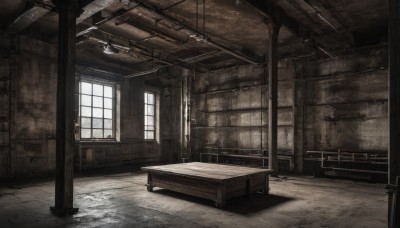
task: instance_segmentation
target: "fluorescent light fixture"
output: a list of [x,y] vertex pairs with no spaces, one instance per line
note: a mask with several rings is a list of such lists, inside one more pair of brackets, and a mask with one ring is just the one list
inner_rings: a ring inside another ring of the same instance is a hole
[[119,50],[112,45],[110,41],[105,45],[103,46],[104,50],[102,51],[106,54],[110,54],[108,55],[115,54],[119,53]]

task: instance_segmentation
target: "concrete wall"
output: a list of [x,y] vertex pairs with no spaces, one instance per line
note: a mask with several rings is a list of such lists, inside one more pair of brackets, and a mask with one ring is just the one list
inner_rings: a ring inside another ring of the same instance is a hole
[[386,47],[378,47],[376,48],[365,48],[356,53],[344,56],[334,60],[327,60],[314,63],[312,68],[307,71],[306,98],[305,140],[307,149],[322,150],[387,150],[388,134],[388,105],[387,101],[388,95],[387,67],[388,63]]
[[25,177],[47,175],[53,172],[55,165],[55,117],[57,64],[56,51],[54,47],[43,42],[32,40],[25,37],[20,37],[14,41],[15,43],[13,50],[5,50],[7,54],[1,61],[2,68],[1,73],[3,80],[3,85],[7,84],[8,90],[5,86],[1,96],[2,130],[1,144],[2,148],[2,155],[0,159],[0,178],[13,177]]
[[[53,175],[55,170],[55,134],[56,114],[57,52],[56,45],[21,36],[12,41],[1,41],[0,73],[0,179],[13,179]],[[143,78],[126,79],[97,75],[103,79],[114,81],[119,89],[120,122],[119,126],[120,140],[113,142],[76,142],[75,161],[77,171],[99,168],[127,168],[131,169],[143,165],[160,163],[162,141],[167,138],[176,146],[168,152],[175,154],[169,162],[176,162],[179,156],[180,140],[179,132],[170,127],[180,125],[180,87],[161,83],[156,87],[147,85]],[[160,114],[160,120],[162,130],[158,141],[144,141],[144,90],[149,87],[158,91],[158,103],[163,110]],[[171,93],[167,96],[163,95],[163,85],[171,88]],[[96,78],[96,72],[91,74]],[[81,77],[80,72],[77,77]]]
[[[131,169],[146,165],[163,163],[173,163],[180,160],[180,104],[181,88],[178,80],[174,80],[163,82],[151,80],[150,82],[141,77],[137,78],[125,79],[119,82],[120,88],[120,141],[116,142],[80,142],[78,152],[76,157],[76,161],[78,169],[83,170],[99,168],[102,169],[109,167],[114,169],[129,168]],[[144,93],[148,89],[156,93],[157,114],[156,121],[158,125],[156,129],[157,141],[151,140],[144,140]]]
[[[318,61],[312,60],[283,60],[279,62],[278,115],[278,150],[293,152],[296,171],[302,172],[304,167],[305,150],[387,150],[387,46],[360,49],[348,54],[342,53],[337,58]],[[4,179],[51,175],[55,168],[55,125],[57,62],[57,51],[54,45],[20,36],[12,42],[1,42],[0,73],[0,178]],[[130,167],[158,163],[168,163],[180,161],[182,141],[182,102],[187,98],[182,96],[182,81],[176,77],[156,77],[150,78],[116,79],[120,89],[120,142],[77,142],[75,162],[78,168],[85,169],[111,167]],[[205,152],[206,147],[254,149],[264,149],[268,148],[267,73],[263,66],[246,65],[202,74],[197,74],[192,78],[190,107],[191,141],[192,160],[199,160],[199,152]],[[146,88],[158,89],[159,113],[159,140],[155,142],[145,141],[143,131],[143,94]]]
[[[232,148],[251,149],[267,149],[268,145],[267,139],[268,125],[268,89],[266,85],[267,69],[261,66],[255,66],[247,65],[224,70],[197,75],[193,84],[193,98],[191,118],[192,120],[192,137],[193,155],[195,159],[199,159],[199,153],[205,152],[205,147]],[[291,150],[293,143],[292,108],[292,82],[293,72],[289,63],[280,63],[280,68],[278,87],[278,150]]]
[[[360,49],[350,53],[338,53],[338,58],[316,61],[311,59],[289,60],[283,60],[279,61],[278,106],[278,150],[292,152],[296,171],[303,172],[305,152],[309,150],[340,150],[383,151],[387,150],[388,131],[387,126],[387,63],[387,46],[379,46]],[[206,147],[251,149],[267,148],[268,120],[266,69],[260,66],[248,65],[197,75],[194,80],[191,118],[192,122],[192,141],[193,159],[199,160],[199,153],[207,151]]]

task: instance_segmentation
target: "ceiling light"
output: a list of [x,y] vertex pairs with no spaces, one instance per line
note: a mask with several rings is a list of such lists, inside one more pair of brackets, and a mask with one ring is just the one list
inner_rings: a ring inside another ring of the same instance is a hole
[[104,50],[102,51],[106,54],[115,54],[119,53],[119,50],[112,45],[111,42],[108,42],[107,44],[103,46]]

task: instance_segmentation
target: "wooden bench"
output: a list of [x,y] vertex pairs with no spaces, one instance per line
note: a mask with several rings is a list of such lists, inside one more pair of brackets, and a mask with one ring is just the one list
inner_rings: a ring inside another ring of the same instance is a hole
[[268,195],[269,189],[269,174],[273,172],[268,169],[253,168],[238,166],[195,162],[185,163],[167,165],[144,167],[141,169],[148,172],[147,190],[152,192],[154,187],[159,187],[182,193],[207,199],[215,201],[215,206],[221,208],[226,205],[226,201],[233,198],[244,195],[249,195],[254,192],[261,191]]

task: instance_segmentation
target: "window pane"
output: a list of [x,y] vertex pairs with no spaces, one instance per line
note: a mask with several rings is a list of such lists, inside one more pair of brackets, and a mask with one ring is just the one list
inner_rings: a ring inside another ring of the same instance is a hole
[[103,130],[101,129],[93,129],[93,138],[103,138]]
[[103,98],[101,97],[97,97],[93,96],[93,107],[98,107],[102,108],[103,106]]
[[112,138],[113,137],[112,132],[112,130],[104,130],[104,138]]
[[93,95],[99,96],[103,96],[103,86],[101,85],[93,84]]
[[145,93],[144,98],[144,103],[147,104],[147,99],[148,93]]
[[101,119],[93,118],[93,128],[103,128],[103,119]]
[[81,121],[81,127],[84,128],[91,128],[91,118],[83,118],[82,116]]
[[146,125],[145,128],[146,132],[148,130],[154,131],[154,126],[150,126]]
[[149,93],[148,96],[148,97],[147,100],[148,98],[147,103],[150,104],[154,104],[154,94]]
[[112,99],[106,98],[104,98],[104,108],[107,108],[112,109]]
[[91,138],[91,130],[89,129],[81,129],[81,138]]
[[154,117],[150,116],[147,116],[147,124],[145,125],[149,125],[154,126]]
[[85,106],[91,106],[91,96],[85,95],[81,95],[81,102],[82,102],[81,104]]
[[154,116],[154,107],[155,106],[149,105],[147,107],[147,115],[149,115]]
[[93,108],[93,117],[103,118],[103,109],[99,108]]
[[112,110],[106,109],[104,111],[104,118],[112,119]]
[[114,124],[113,119],[114,109],[114,102],[113,100],[115,89],[113,86],[104,86],[100,84],[91,83],[85,82],[80,82],[80,98],[79,102],[80,108],[81,134],[81,138],[114,138]]
[[147,133],[147,139],[154,139],[154,131],[146,131]]
[[89,107],[81,107],[81,115],[85,117],[91,117],[92,113],[91,112],[91,108]]
[[104,86],[104,97],[107,97],[112,98],[113,96],[113,91],[112,93],[113,89],[113,88],[108,86]]
[[92,93],[92,84],[84,82],[82,82],[81,85],[81,93],[86,94],[87,94],[91,95]]
[[112,120],[110,119],[104,119],[104,128],[107,129],[112,129]]

